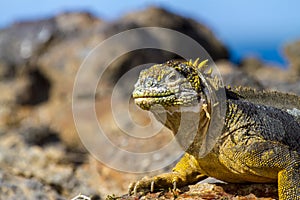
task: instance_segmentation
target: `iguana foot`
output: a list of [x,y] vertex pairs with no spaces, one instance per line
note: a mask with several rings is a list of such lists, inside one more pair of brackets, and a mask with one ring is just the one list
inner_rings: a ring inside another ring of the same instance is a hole
[[171,173],[166,173],[162,174],[152,177],[145,177],[139,181],[130,184],[128,190],[128,195],[132,194],[136,195],[139,192],[144,193],[157,191],[161,189],[174,189],[198,182],[208,177],[205,175],[200,173],[199,166],[197,161],[193,156],[186,153],[176,165]]
[[172,173],[167,173],[152,177],[145,177],[140,180],[141,181],[134,182],[130,184],[128,190],[128,195],[133,194],[135,195],[140,192],[144,194],[148,192],[152,192],[157,191],[161,189],[175,189],[179,186],[181,186],[186,185],[184,177],[182,177],[179,173],[175,172],[170,172]]

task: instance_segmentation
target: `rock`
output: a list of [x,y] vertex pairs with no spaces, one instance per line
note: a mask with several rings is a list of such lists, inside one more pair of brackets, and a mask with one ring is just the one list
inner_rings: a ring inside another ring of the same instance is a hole
[[[214,60],[225,59],[229,57],[228,49],[218,40],[208,28],[192,19],[188,19],[161,8],[151,7],[144,10],[130,13],[111,23],[106,24],[101,27],[100,32],[106,38],[127,30],[135,28],[148,27],[156,27],[167,28],[185,34],[193,39],[205,49]],[[109,66],[104,76],[108,81],[112,81],[114,83],[126,72],[135,67],[147,63],[161,63],[168,60],[181,58],[181,57],[173,53],[157,49],[143,49],[130,52],[120,57]],[[155,35],[147,36],[154,42],[158,40]],[[136,40],[138,42],[141,36],[137,35]]]
[[275,184],[250,184],[246,185],[240,184],[218,184],[200,183],[198,184],[192,185],[181,188],[174,191],[172,190],[160,192],[152,193],[148,193],[144,195],[138,194],[138,196],[133,196],[135,195],[130,196],[126,195],[119,197],[111,195],[106,198],[109,200],[114,200],[119,198],[131,200],[136,199],[197,199],[201,200],[204,199],[217,199],[240,200],[273,200],[278,197],[277,194],[277,188]]
[[[70,162],[64,162],[68,154],[65,147],[60,143],[52,143],[50,142],[46,145],[41,146],[39,141],[34,145],[33,139],[29,139],[27,135],[41,133],[40,138],[43,133],[43,129],[35,130],[31,128],[26,131],[30,133],[21,132],[21,133],[12,131],[0,136],[1,143],[0,150],[0,168],[8,175],[14,177],[11,181],[19,179],[26,183],[28,187],[38,186],[39,188],[32,189],[33,195],[42,195],[46,196],[52,193],[61,195],[61,196],[69,198],[81,192],[83,192],[88,195],[95,195],[99,196],[96,186],[99,184],[95,176],[90,176],[92,173],[92,169],[82,165],[78,167]],[[7,179],[1,179],[0,184],[4,185],[9,192],[9,182],[1,182]],[[3,199],[7,193],[0,193],[0,199]],[[16,182],[17,186],[24,190],[22,185]],[[18,195],[18,193],[12,191],[12,195]]]
[[[4,119],[0,124],[2,130],[9,126],[18,126],[29,121],[42,124],[50,124],[51,128],[62,135],[62,139],[68,144],[76,146],[80,145],[79,139],[73,140],[77,136],[72,117],[71,106],[71,98],[73,85],[76,73],[81,63],[87,52],[99,43],[103,38],[99,39],[95,30],[97,30],[102,21],[87,13],[64,13],[50,19],[30,22],[23,22],[18,25],[13,26],[0,32],[0,42],[1,38],[10,44],[0,43],[0,45],[6,46],[0,49],[0,64],[5,63],[14,67],[13,73],[10,78],[0,82],[0,87],[4,95],[0,97],[0,112],[0,118]],[[22,58],[16,49],[23,40],[28,40],[32,48],[31,55],[27,58]],[[40,40],[36,37],[42,30],[47,32],[49,36],[48,40]],[[62,120],[61,115],[65,116],[66,112],[68,115]],[[24,34],[16,33],[24,30]]]
[[82,34],[82,32],[87,30],[91,30],[95,29],[92,27],[97,27],[104,22],[91,14],[87,12],[66,12],[64,13],[58,14],[58,15],[54,17],[55,23],[56,21],[56,26],[59,32],[66,37],[70,37],[70,35],[75,36],[73,35],[78,35]]
[[275,85],[269,87],[269,89],[274,90],[275,90],[287,93],[292,93],[296,94],[300,96],[300,81],[296,81],[294,82],[287,82],[279,83]]
[[284,49],[284,52],[288,60],[289,64],[290,77],[292,80],[295,79],[299,80],[300,74],[300,42],[299,40],[287,44]]
[[218,67],[223,79],[225,85],[236,86],[246,86],[253,87],[258,89],[273,90],[279,91],[287,93],[292,93],[300,95],[300,82],[296,76],[291,76],[291,70],[282,69],[275,66],[271,66],[263,63],[259,60],[253,57],[251,58],[247,58],[241,61],[239,67],[225,60],[223,61],[217,61],[216,64]]
[[34,56],[38,56],[40,52],[44,49],[51,40],[53,38],[57,36],[57,28],[54,19],[46,19],[34,22],[25,22],[13,24],[11,27],[4,29],[0,31],[0,59],[2,64],[1,67],[4,68],[9,68],[11,69],[0,70],[5,73],[1,73],[2,78],[4,77],[12,76],[12,74],[20,68],[24,66],[28,60],[33,58]]
[[263,85],[255,78],[247,73],[237,66],[230,62],[225,60],[223,60],[221,61],[216,62],[216,63],[217,66],[223,79],[224,85],[235,86],[240,86],[251,87],[259,89],[263,89]]
[[161,27],[170,29],[178,31],[189,36],[195,40],[203,46],[203,47],[209,54],[214,60],[227,59],[229,56],[228,50],[226,48],[214,35],[207,27],[192,19],[186,18],[183,17],[170,12],[164,9],[155,7],[150,7],[143,11],[133,12],[128,14],[121,18],[120,22],[124,23],[125,22],[132,22],[142,27]]
[[23,77],[22,75],[22,79],[24,79],[24,84],[20,85],[19,86],[16,91],[16,97],[15,101],[17,104],[24,105],[34,105],[45,102],[48,100],[50,93],[51,84],[49,79],[43,75],[43,74],[40,70],[36,68],[37,69],[30,69]]
[[56,191],[48,185],[46,185],[34,178],[26,178],[19,176],[13,175],[9,173],[2,170],[0,170],[0,198],[3,199],[10,200],[17,199],[21,200],[32,199],[52,199],[61,200],[66,199],[62,196]]
[[8,61],[0,60],[0,78],[3,79],[8,79],[14,76],[15,72],[15,68],[12,64],[7,62]]
[[0,30],[0,57],[1,63],[7,64],[7,67],[14,67],[12,68],[23,66],[26,62],[30,60],[34,60],[34,57],[38,57],[42,53],[47,50],[48,46],[54,43],[71,35],[76,36],[76,32],[77,33],[81,34],[85,29],[89,29],[102,21],[95,18],[89,13],[63,13],[55,17],[42,20],[16,23],[12,25],[12,26],[2,30]]
[[22,136],[25,143],[29,145],[34,145],[43,146],[55,143],[57,143],[61,142],[59,138],[57,133],[56,133],[48,127],[46,126],[41,125],[37,127],[32,126],[26,127],[21,127],[20,133]]
[[262,69],[260,68],[264,67],[262,62],[257,58],[253,57],[247,57],[242,60],[241,61],[239,65],[242,70],[244,70],[246,73],[254,75],[255,74],[257,70]]
[[283,83],[293,82],[293,79],[291,79],[290,73],[285,69],[280,68],[280,67],[268,64],[262,63],[259,59],[252,57],[251,57],[243,59],[240,64],[240,68],[246,72],[248,74],[257,80],[262,84],[265,89],[269,89],[276,88],[278,84],[279,85]]

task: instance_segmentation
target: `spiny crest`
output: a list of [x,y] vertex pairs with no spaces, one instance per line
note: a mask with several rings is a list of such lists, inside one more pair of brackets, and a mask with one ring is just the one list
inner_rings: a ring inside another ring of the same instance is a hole
[[208,66],[208,59],[201,61],[198,65],[199,58],[197,58],[193,63],[194,66],[197,67],[204,76],[205,78],[214,89],[216,90],[220,89],[220,86],[221,88],[223,84],[222,82],[218,76],[212,74],[213,72],[213,68]]
[[198,65],[199,59],[198,57],[193,63],[191,59],[189,62],[189,64],[192,65],[198,69],[203,73],[203,72],[208,75],[211,75],[212,73],[212,68],[209,68],[208,71],[205,72],[206,69],[207,71],[208,65],[208,59],[201,61]]

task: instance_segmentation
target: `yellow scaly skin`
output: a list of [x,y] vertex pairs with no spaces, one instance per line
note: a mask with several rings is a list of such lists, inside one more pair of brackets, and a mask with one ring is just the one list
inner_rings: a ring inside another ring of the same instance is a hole
[[[133,93],[134,102],[143,109],[148,110],[157,104],[172,112],[168,115],[165,124],[176,135],[180,121],[180,112],[176,112],[181,106],[186,107],[197,105],[201,100],[203,108],[200,114],[200,121],[194,141],[186,151],[186,153],[171,172],[148,178],[132,183],[129,187],[129,193],[143,192],[180,187],[195,183],[209,176],[228,182],[237,183],[247,182],[262,183],[278,182],[279,200],[300,200],[300,123],[299,110],[300,98],[294,95],[272,92],[261,92],[246,88],[232,89],[226,88],[226,102],[227,108],[223,130],[212,150],[205,157],[199,157],[199,150],[202,143],[201,139],[207,132],[210,121],[210,105],[204,90],[203,80],[198,76],[197,69],[206,65],[207,60],[200,63],[188,61],[169,61],[163,64],[155,65],[141,72],[140,76]],[[151,109],[151,110],[160,122],[160,114]],[[290,102],[286,106],[284,102]]]

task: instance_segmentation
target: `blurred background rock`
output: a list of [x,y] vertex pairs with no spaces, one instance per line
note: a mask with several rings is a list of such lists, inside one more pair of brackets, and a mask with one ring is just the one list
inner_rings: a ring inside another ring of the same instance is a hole
[[[66,1],[65,5],[54,1],[48,2],[43,6],[35,2],[19,2],[14,5],[11,1],[1,8],[4,17],[0,21],[0,89],[0,199],[62,199],[74,197],[81,192],[96,199],[102,198],[109,194],[125,194],[128,183],[144,175],[123,173],[109,168],[95,160],[85,149],[80,141],[75,128],[72,112],[72,92],[75,76],[83,60],[94,47],[104,40],[120,32],[134,28],[151,26],[169,28],[185,34],[194,39],[205,48],[216,63],[224,79],[225,84],[249,86],[262,89],[273,89],[300,94],[300,31],[299,12],[292,13],[291,9],[296,9],[299,3],[294,1],[261,5],[260,1],[255,1],[250,5],[242,4],[232,0],[225,3],[214,1],[198,3],[169,3],[162,1],[151,2],[143,1],[134,6],[131,1],[126,7],[113,3],[97,3],[96,7],[92,4],[70,3]],[[109,109],[97,105],[108,104],[113,86],[123,74],[138,65],[146,63],[158,63],[178,57],[173,54],[157,50],[142,50],[132,52],[120,57],[110,65],[97,89],[96,108],[98,119],[106,124],[105,128],[113,139],[122,143],[122,133],[114,122]],[[136,144],[132,141],[126,141],[127,148],[137,148],[142,151],[150,148],[145,144]],[[162,129],[165,135],[156,139],[167,140],[171,137],[168,130]],[[135,118],[144,117],[145,113],[135,112]],[[124,88],[131,92],[132,85]],[[152,148],[158,148],[160,144],[153,144]],[[102,11],[109,18],[101,17]]]

